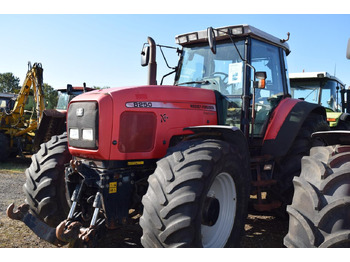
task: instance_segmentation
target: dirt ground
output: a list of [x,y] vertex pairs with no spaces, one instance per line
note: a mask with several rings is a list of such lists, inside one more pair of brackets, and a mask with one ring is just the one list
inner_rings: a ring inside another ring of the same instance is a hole
[[[0,170],[0,248],[49,248],[56,247],[48,243],[38,237],[21,222],[9,219],[6,215],[6,210],[7,206],[14,202],[16,207],[24,202],[24,194],[22,191],[22,186],[25,181],[25,173],[14,173]],[[250,212],[245,227],[246,234],[243,238],[241,244],[241,248],[283,248],[283,237],[286,235],[288,227],[288,220],[283,220],[271,215],[263,215]],[[137,231],[131,239],[120,236],[116,233],[113,239],[113,243],[109,243],[106,247],[141,247],[139,240],[138,242],[139,234]],[[29,165],[30,165],[30,159],[26,159]]]

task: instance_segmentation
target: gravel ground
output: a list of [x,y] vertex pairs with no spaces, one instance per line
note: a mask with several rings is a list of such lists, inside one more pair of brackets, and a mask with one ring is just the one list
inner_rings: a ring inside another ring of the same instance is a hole
[[[25,177],[24,173],[14,173],[0,170],[0,248],[49,248],[56,247],[39,238],[21,222],[9,219],[6,215],[6,210],[7,206],[14,202],[16,207],[24,202],[24,194],[22,191],[22,186],[25,181]],[[281,220],[271,215],[263,215],[250,212],[245,228],[246,234],[242,240],[241,245],[244,248],[279,248],[283,247],[283,238],[287,232],[288,226],[288,220]],[[130,245],[130,239],[125,239],[115,234],[114,242],[107,245],[109,247],[141,247],[139,241],[132,241]],[[28,167],[30,164],[30,159],[25,159],[28,163]],[[138,238],[138,233],[135,233],[134,238]]]

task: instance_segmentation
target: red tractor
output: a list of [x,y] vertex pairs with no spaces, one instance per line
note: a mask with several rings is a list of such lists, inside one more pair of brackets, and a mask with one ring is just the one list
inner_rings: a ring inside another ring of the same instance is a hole
[[[176,42],[180,45],[178,66],[174,68],[175,78],[174,86],[156,84],[156,44],[150,37],[142,50],[142,65],[149,65],[149,84],[144,86],[114,88],[89,92],[76,97],[70,102],[67,118],[67,133],[51,138],[33,158],[33,162],[26,172],[27,180],[24,186],[27,202],[16,212],[13,205],[8,208],[8,216],[24,221],[39,237],[57,245],[69,243],[73,246],[95,246],[106,236],[106,231],[126,228],[133,223],[139,223],[142,229],[141,244],[146,247],[237,247],[243,234],[249,202],[253,201],[253,206],[257,211],[285,210],[286,205],[290,203],[293,195],[292,177],[299,175],[301,158],[309,153],[310,148],[321,143],[318,139],[312,139],[311,134],[316,131],[329,129],[324,108],[318,105],[291,98],[286,61],[290,50],[286,40],[282,40],[248,25],[239,25],[194,32],[176,36]],[[71,154],[73,158],[67,166]],[[69,147],[65,146],[68,138]]]

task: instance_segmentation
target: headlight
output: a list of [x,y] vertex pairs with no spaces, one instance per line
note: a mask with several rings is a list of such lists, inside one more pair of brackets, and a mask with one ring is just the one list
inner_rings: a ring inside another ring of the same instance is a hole
[[83,140],[93,141],[93,130],[91,129],[83,129],[82,132],[82,136]]
[[69,131],[69,138],[74,140],[78,140],[79,138],[79,130],[76,128],[70,128]]

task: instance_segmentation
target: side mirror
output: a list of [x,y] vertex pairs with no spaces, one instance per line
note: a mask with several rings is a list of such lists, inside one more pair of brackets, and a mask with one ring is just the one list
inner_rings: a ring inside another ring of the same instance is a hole
[[148,66],[149,62],[149,54],[150,50],[149,52],[150,47],[149,46],[145,46],[144,44],[144,46],[141,53],[141,66],[146,67],[144,66]]
[[266,86],[266,80],[267,76],[266,72],[256,72],[255,74],[255,78],[256,80],[254,82],[254,88],[264,89]]
[[350,59],[350,38],[349,38],[347,47],[347,51],[346,55],[347,59]]
[[212,27],[208,27],[207,30],[207,35],[209,46],[213,54],[216,54],[216,41],[214,29]]

